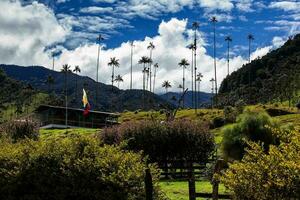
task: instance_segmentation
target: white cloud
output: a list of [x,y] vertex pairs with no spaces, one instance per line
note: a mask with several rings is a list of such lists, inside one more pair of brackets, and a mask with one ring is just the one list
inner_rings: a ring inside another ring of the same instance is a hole
[[238,0],[238,2],[236,4],[237,9],[244,12],[252,12],[255,11],[251,8],[252,4],[252,0]]
[[300,2],[290,1],[278,1],[276,2],[271,2],[269,6],[270,8],[281,9],[285,11],[292,11],[299,12],[300,8]]
[[26,65],[37,64],[44,64],[48,57],[45,52],[45,47],[64,41],[68,31],[60,26],[53,12],[44,5],[36,2],[22,6],[20,2],[14,2],[7,0],[0,1],[0,6],[2,10],[0,13],[0,59],[2,63],[10,63]]
[[281,37],[275,36],[272,41],[272,43],[275,48],[278,48],[281,47],[285,42],[287,40]]
[[209,10],[217,10],[230,11],[234,6],[232,2],[230,1],[232,0],[197,0],[200,6]]
[[109,13],[113,11],[113,8],[111,7],[102,7],[93,6],[89,7],[85,7],[80,9],[80,12],[83,13],[97,14],[102,13]]

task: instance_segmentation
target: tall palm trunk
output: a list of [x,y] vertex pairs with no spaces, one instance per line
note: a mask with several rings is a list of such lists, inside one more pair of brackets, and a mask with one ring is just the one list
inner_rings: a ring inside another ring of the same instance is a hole
[[[151,62],[149,63],[149,67],[150,81],[150,93],[152,90],[152,62]],[[152,48],[150,51],[150,60],[152,61]]]
[[214,66],[215,82],[215,92],[216,96],[215,97],[215,101],[216,105],[218,104],[217,95],[218,91],[217,84],[217,76],[216,61],[216,24],[214,21],[213,25],[214,23]]
[[78,99],[78,79],[77,75],[78,76],[76,71],[76,77],[75,82],[76,88],[75,86],[76,92],[75,91],[76,99]]
[[[196,86],[196,81],[197,65],[197,42],[196,29],[195,31],[195,37],[194,46],[195,44],[194,49],[195,47],[194,52],[194,87],[196,91],[197,84]],[[197,113],[197,109],[198,105],[197,104],[196,97],[197,93],[193,93],[196,95],[194,95],[195,107],[195,113]]]
[[194,68],[193,70],[194,66],[194,51],[192,48],[192,53],[191,68],[191,81],[192,95],[192,105],[194,108],[194,77],[193,79],[194,75],[193,76]]
[[153,91],[152,89],[153,93],[155,93],[155,86],[156,74],[156,70],[157,70],[155,66],[154,70],[154,74],[153,87]]
[[68,73],[66,70],[65,75],[65,107],[66,111],[65,120],[65,125],[67,129],[68,126],[68,99],[67,86],[68,80],[67,73]]
[[111,83],[112,87],[111,89],[112,89],[113,92],[114,80],[114,64],[112,67],[112,81],[111,79],[112,85]]
[[[183,94],[185,90],[185,66],[183,66]],[[183,109],[185,106],[185,102],[184,97],[182,103],[183,101]]]
[[202,82],[198,81],[198,93],[197,91],[198,95],[198,99],[197,99],[199,107],[200,107],[201,100],[200,99],[200,83]]

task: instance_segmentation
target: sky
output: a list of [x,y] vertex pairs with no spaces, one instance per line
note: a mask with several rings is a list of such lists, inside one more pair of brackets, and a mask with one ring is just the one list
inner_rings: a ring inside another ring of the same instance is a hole
[[[158,63],[157,79],[155,92],[160,93],[164,91],[161,85],[163,81],[169,80],[172,86],[171,91],[179,91],[178,85],[182,83],[182,70],[177,64],[184,58],[191,62],[191,51],[187,47],[193,40],[193,34],[192,23],[196,21],[200,23],[200,27],[197,33],[198,40],[197,59],[198,71],[204,75],[201,84],[201,91],[211,92],[211,84],[209,80],[214,76],[213,53],[213,26],[209,19],[216,15],[216,48],[218,85],[227,74],[227,43],[223,40],[227,36],[231,36],[233,40],[230,46],[230,73],[242,67],[248,61],[248,46],[247,35],[251,34],[255,37],[251,49],[251,60],[262,56],[270,51],[279,47],[290,37],[300,32],[300,0],[294,0],[155,0],[61,0],[0,0],[0,64],[15,64],[24,66],[39,65],[52,69],[52,54],[55,53],[55,70],[60,70],[63,64],[68,64],[73,67],[77,65],[82,69],[80,75],[96,78],[97,53],[98,44],[96,39],[99,33],[105,38],[101,43],[99,81],[110,85],[111,69],[107,64],[112,56],[120,60],[120,67],[116,69],[116,74],[120,74],[125,81],[119,85],[123,89],[128,89],[130,81],[130,41],[134,41],[133,68],[133,88],[142,89],[142,66],[137,63],[142,56],[149,56],[150,52],[147,48],[149,42],[153,42],[155,46],[152,58],[154,63]],[[190,87],[190,67],[187,67],[186,76],[186,86]]]

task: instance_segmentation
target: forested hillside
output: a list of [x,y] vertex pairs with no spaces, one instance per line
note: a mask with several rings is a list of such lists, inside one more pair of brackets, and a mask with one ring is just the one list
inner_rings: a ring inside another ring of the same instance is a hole
[[[54,96],[58,99],[59,98],[62,106],[64,101],[65,87],[67,87],[68,99],[68,103],[70,107],[82,107],[82,90],[84,87],[88,94],[89,101],[93,110],[112,111],[134,110],[141,109],[160,109],[162,105],[167,107],[172,105],[162,98],[155,94],[145,91],[145,93],[141,90],[121,90],[116,87],[96,82],[91,78],[84,76],[80,76],[74,73],[70,72],[67,73],[67,83],[65,86],[65,74],[62,72],[53,71],[40,66],[33,66],[25,67],[14,65],[0,65],[0,68],[10,77],[21,82],[25,85],[30,85],[35,89]],[[98,99],[96,99],[96,89],[98,89]],[[48,81],[50,76],[53,81]]]
[[225,78],[220,87],[218,98],[219,104],[224,105],[233,104],[239,100],[243,100],[248,104],[272,102],[273,101],[289,101],[290,104],[299,101],[300,81],[300,33],[293,38],[290,38],[283,46],[278,49],[274,50],[261,58],[255,59],[249,64],[244,65],[243,67],[236,71],[226,78]]

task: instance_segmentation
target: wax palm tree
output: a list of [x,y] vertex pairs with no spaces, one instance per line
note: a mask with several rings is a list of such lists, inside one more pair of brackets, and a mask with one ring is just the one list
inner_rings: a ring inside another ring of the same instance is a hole
[[168,93],[168,89],[172,87],[171,84],[168,80],[167,80],[163,82],[162,87],[165,88],[166,92],[166,95]]
[[155,82],[156,78],[157,70],[159,67],[158,63],[154,64],[154,75],[153,86],[153,90],[152,90],[154,94],[155,92]]
[[147,71],[146,64],[150,62],[150,58],[149,58],[145,56],[141,57],[141,58],[138,62],[139,64],[143,64],[143,71],[142,69],[143,75],[143,90],[145,90],[145,80]]
[[48,86],[48,90],[49,94],[52,89],[52,87],[51,87],[54,83],[54,79],[52,75],[49,75],[47,78],[46,82]]
[[112,86],[112,91],[113,89],[114,79],[115,67],[119,67],[120,66],[119,61],[120,60],[115,58],[117,57],[112,57],[114,58],[110,58],[110,63],[109,61],[108,66],[111,66],[112,68],[112,74],[111,78]]
[[[76,100],[78,97],[77,93],[78,95],[78,76],[76,76],[75,82],[76,88],[75,87],[76,91],[75,89],[76,93],[75,91],[76,96]],[[72,71],[76,73],[76,75],[79,75],[77,74],[81,72],[81,71],[80,67],[78,65],[74,67],[76,68],[72,69],[74,70]]]
[[[150,79],[150,93],[152,89],[152,62],[149,62],[149,67],[148,67]],[[152,60],[152,55],[154,48],[155,50],[155,45],[152,43],[154,42],[150,42],[148,46],[147,47],[148,50],[150,50],[150,60]],[[148,88],[148,83],[147,86]]]
[[[215,94],[219,93],[218,92],[217,83],[217,74],[216,59],[216,23],[218,22],[216,17],[214,15],[211,19],[212,25],[213,23],[214,37],[214,68],[215,80],[214,78],[215,82]],[[217,96],[215,97],[216,103],[217,105]]]
[[132,41],[130,42],[131,50],[131,62],[130,77],[130,90],[132,90],[132,80],[133,66],[133,54],[134,42]]
[[[196,81],[197,65],[197,32],[200,26],[198,22],[193,22],[192,26],[194,30],[194,88],[196,91]],[[194,92],[194,97],[195,113],[197,113],[197,108],[196,95]]]
[[203,76],[202,73],[198,73],[197,75],[197,79],[196,80],[198,83],[197,100],[198,104],[199,105],[201,101],[200,100],[200,91],[201,93],[200,88],[200,84],[202,80]]
[[227,65],[228,69],[228,77],[230,73],[229,67],[230,68],[229,64],[230,62],[230,42],[232,42],[232,38],[230,36],[226,36],[228,37],[225,37],[225,41],[227,42],[227,61],[228,67]]
[[[178,64],[181,68],[182,66],[183,72],[183,85],[182,83],[183,89],[183,93],[185,90],[185,72],[186,66],[190,65],[189,64],[187,60],[186,59],[182,59]],[[185,106],[184,99],[184,97],[182,103],[183,101],[183,108]]]
[[123,82],[124,81],[121,75],[117,75],[115,79],[115,80],[118,84],[118,89],[119,87],[120,82]]
[[[248,81],[249,87],[251,87],[252,84],[251,79],[251,64],[250,66],[251,59],[251,46],[253,39],[254,41],[254,36],[252,34],[248,34],[247,38],[249,43],[249,53],[248,51],[249,55],[249,68],[248,77]],[[252,95],[252,90],[250,89],[249,94],[249,100],[251,103]]]
[[211,98],[211,108],[213,108],[213,104],[214,90],[214,85],[215,81],[213,77],[210,81],[212,84],[211,93],[212,97]]
[[194,54],[195,46],[193,43],[188,46],[188,47],[191,51],[192,52],[191,65],[191,82],[192,98],[192,106],[194,106]]
[[[101,41],[105,40],[104,39],[100,33],[97,39],[98,46],[97,59],[96,74],[96,82],[98,83],[99,81],[99,62],[101,47]],[[95,102],[98,102],[98,85],[97,83],[96,85],[95,100]]]
[[65,73],[64,74],[65,79],[64,83],[65,82],[64,86],[65,92],[65,106],[66,110],[65,121],[66,128],[68,125],[68,110],[67,112],[68,106],[68,96],[67,89],[68,85],[67,87],[68,83],[68,74],[72,72],[70,68],[71,68],[71,66],[67,64],[66,64],[62,66],[61,72]]
[[180,91],[181,93],[183,88],[182,84],[179,84],[178,87]]

